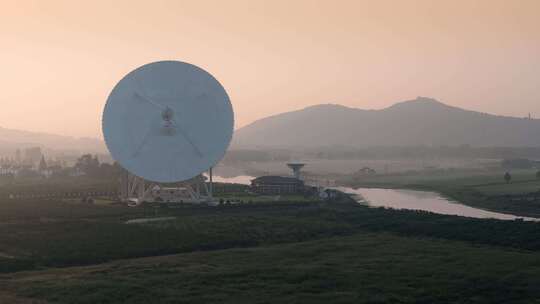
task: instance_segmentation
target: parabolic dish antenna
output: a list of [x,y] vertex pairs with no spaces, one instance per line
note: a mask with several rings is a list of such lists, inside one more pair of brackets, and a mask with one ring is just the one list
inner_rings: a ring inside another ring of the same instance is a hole
[[161,183],[169,183],[189,180],[207,170],[219,162],[225,154],[233,135],[234,116],[232,106],[226,91],[214,77],[199,67],[187,63],[175,61],[161,61],[144,65],[127,74],[114,88],[108,98],[103,115],[103,131],[106,144],[113,158],[130,173],[146,180]]

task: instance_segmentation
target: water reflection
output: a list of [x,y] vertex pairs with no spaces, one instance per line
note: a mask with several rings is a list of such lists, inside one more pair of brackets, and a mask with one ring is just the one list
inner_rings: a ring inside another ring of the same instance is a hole
[[341,187],[340,190],[355,195],[359,202],[367,203],[368,205],[378,207],[387,207],[397,209],[401,209],[422,210],[442,214],[455,215],[478,218],[493,218],[505,220],[514,220],[520,218],[527,220],[533,220],[538,221],[540,219],[523,217],[488,211],[463,205],[445,198],[436,193],[432,192],[408,190],[394,189],[382,189],[362,188],[356,189]]
[[246,176],[244,175],[232,177],[223,177],[214,175],[213,177],[213,181],[215,182],[224,183],[234,183],[239,184],[250,185],[252,180],[255,178],[252,176]]

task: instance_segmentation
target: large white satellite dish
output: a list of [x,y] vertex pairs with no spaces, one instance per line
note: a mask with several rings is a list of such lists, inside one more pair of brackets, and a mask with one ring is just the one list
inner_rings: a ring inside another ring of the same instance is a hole
[[160,61],[141,66],[128,74],[115,86],[107,100],[103,115],[103,131],[106,144],[112,156],[118,163],[132,174],[148,181],[163,183],[169,183],[189,180],[201,174],[219,162],[226,152],[233,134],[234,116],[232,106],[226,91],[214,77],[204,70],[194,65],[177,61]]

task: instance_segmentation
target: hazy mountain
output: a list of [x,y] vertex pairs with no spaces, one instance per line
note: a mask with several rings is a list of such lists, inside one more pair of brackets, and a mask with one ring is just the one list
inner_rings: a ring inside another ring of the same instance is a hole
[[540,120],[498,116],[466,110],[450,106],[429,98],[420,97],[416,99],[399,103],[383,110],[364,110],[329,104],[309,107],[302,110],[284,113],[259,120],[236,131],[232,147],[243,148],[272,147],[289,148],[331,146],[367,147],[378,146],[457,145],[468,144],[474,146],[506,146],[510,147],[540,146]]
[[102,140],[91,138],[77,138],[66,136],[55,135],[51,134],[9,129],[0,127],[0,152],[5,153],[9,153],[18,148],[24,148],[34,146],[39,146],[43,148],[51,150],[80,152],[103,153],[107,151]]

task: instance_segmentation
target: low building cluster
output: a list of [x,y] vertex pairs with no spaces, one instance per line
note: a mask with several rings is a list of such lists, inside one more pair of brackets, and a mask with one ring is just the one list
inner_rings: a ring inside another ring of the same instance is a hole
[[251,192],[262,195],[302,195],[308,197],[315,197],[324,200],[334,200],[340,198],[340,192],[334,189],[325,187],[319,187],[307,185],[300,179],[294,177],[272,176],[262,176],[252,180],[250,188]]
[[46,159],[40,147],[34,147],[21,150],[17,149],[14,155],[0,157],[0,181],[16,179],[41,178],[49,178],[56,175],[77,176],[82,174],[78,168],[67,166],[65,161],[50,158]]
[[268,195],[298,194],[303,194],[306,189],[305,185],[303,181],[297,178],[292,177],[272,176],[262,176],[252,180],[251,185],[251,191],[259,194]]

